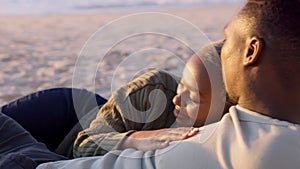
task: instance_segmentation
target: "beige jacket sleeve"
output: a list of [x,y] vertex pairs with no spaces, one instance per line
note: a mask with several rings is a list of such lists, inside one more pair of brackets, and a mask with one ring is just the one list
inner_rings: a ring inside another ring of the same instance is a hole
[[108,151],[118,149],[119,146],[126,137],[137,130],[150,130],[164,128],[171,126],[175,120],[173,113],[174,106],[172,103],[172,99],[176,93],[177,83],[179,79],[162,70],[154,70],[135,79],[125,86],[122,87],[113,93],[111,97],[105,105],[101,108],[96,117],[92,122],[89,128],[79,133],[74,145],[73,154],[75,158],[78,157],[102,155],[108,152]]

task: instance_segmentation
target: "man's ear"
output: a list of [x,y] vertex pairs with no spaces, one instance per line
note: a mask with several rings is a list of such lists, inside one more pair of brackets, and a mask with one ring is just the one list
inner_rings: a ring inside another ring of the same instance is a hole
[[249,66],[255,64],[258,60],[259,56],[260,57],[263,46],[263,44],[262,39],[261,39],[257,37],[252,37],[248,42],[247,46],[246,53],[243,63],[244,66]]

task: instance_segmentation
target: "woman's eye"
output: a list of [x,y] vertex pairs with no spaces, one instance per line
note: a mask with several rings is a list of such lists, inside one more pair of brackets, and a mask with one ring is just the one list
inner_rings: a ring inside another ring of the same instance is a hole
[[198,98],[193,96],[194,97],[190,97],[191,102],[199,104],[197,103],[199,103],[199,99]]
[[193,103],[198,104],[198,101],[191,99],[190,98],[191,103]]

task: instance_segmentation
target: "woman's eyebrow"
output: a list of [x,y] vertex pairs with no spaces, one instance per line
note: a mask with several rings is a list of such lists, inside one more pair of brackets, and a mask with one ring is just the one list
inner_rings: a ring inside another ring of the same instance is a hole
[[196,87],[193,85],[191,85],[187,83],[183,80],[182,85],[189,90],[194,92],[198,92],[199,91],[199,87],[196,83]]

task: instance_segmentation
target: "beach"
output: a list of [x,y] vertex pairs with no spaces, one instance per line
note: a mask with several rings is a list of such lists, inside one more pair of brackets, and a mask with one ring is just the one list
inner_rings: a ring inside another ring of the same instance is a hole
[[[119,18],[146,11],[137,11],[107,12],[67,14],[45,15],[0,16],[0,21],[2,25],[0,28],[0,87],[0,104],[3,105],[12,100],[35,91],[57,87],[70,87],[74,86],[74,72],[76,68],[76,62],[84,46],[91,36],[100,28]],[[174,54],[178,55],[184,60],[188,58],[192,53],[190,50],[171,40],[162,36],[150,35],[128,39],[125,43],[121,43],[111,48],[104,62],[98,65],[97,69],[102,71],[98,74],[81,74],[85,77],[82,83],[86,81],[94,81],[93,85],[86,85],[86,89],[94,91],[105,97],[109,97],[112,90],[127,82],[121,80],[113,82],[119,84],[116,86],[112,85],[112,79],[129,79],[133,76],[128,70],[134,70],[133,74],[137,74],[138,65],[127,63],[123,60],[128,56],[137,53],[151,55],[151,52],[142,52],[137,49],[148,46],[165,49],[166,48]],[[212,41],[218,40],[223,38],[223,29],[226,24],[238,9],[238,5],[225,5],[221,6],[211,6],[180,9],[156,10],[153,12],[161,12],[180,17],[184,19],[197,27]],[[180,69],[177,62],[162,56],[164,53],[152,53],[154,57],[146,61],[162,64],[168,64],[166,69]],[[127,69],[121,68],[116,71],[118,67],[122,62]],[[157,46],[158,43],[165,46]],[[103,39],[104,44],[107,39]],[[75,87],[82,86],[76,84]],[[88,67],[90,62],[85,65]],[[156,63],[151,66],[155,67]]]

